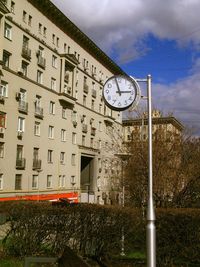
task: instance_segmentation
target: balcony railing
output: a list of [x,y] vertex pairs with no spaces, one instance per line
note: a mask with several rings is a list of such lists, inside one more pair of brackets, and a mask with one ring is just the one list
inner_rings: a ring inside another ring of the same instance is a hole
[[39,57],[38,55],[38,60],[37,64],[44,69],[45,69],[46,65],[46,59],[40,55]]
[[87,133],[88,130],[87,125],[88,124],[82,124],[82,131],[83,133]]
[[26,159],[24,158],[17,158],[16,161],[16,168],[19,169],[25,169],[26,161]]
[[84,84],[83,89],[84,92],[87,93],[88,93],[89,89],[89,86],[86,84]]
[[22,55],[25,59],[30,60],[31,58],[31,49],[29,49],[27,45],[24,45],[22,48]]
[[27,114],[28,112],[28,103],[26,101],[20,100],[19,99],[19,104],[18,109],[19,111]]
[[35,116],[39,118],[43,119],[43,108],[41,108],[41,107],[36,105],[35,108]]
[[39,159],[33,159],[33,170],[37,170],[41,169],[41,167],[42,161]]

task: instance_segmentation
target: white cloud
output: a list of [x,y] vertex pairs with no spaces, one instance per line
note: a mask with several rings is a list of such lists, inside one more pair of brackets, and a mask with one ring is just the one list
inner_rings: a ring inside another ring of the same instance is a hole
[[132,1],[128,0],[86,0],[82,1],[78,0],[68,0],[64,1],[58,0],[52,0],[66,15],[104,50],[109,53],[112,49],[113,45],[117,46],[118,55],[123,60],[127,59],[126,55],[123,55],[123,51],[126,49],[131,52],[132,58],[129,55],[129,60],[135,58],[140,57],[140,46],[143,54],[146,49],[145,46],[144,37],[148,34],[152,34],[158,38],[165,39],[175,39],[181,46],[191,41],[198,46],[200,42],[200,15],[199,17],[200,4],[200,0],[170,0],[166,1],[158,0],[136,0]]
[[[52,0],[66,16],[70,19],[98,45],[103,50],[111,56],[114,51],[119,63],[131,61],[147,53],[149,48],[145,42],[145,38],[150,34],[159,39],[175,40],[179,47],[190,45],[196,52],[200,47],[200,15],[199,17],[200,4],[200,0],[123,0],[86,0],[82,1],[78,0]],[[200,81],[200,60],[195,58],[193,70],[189,76],[179,80],[169,85],[157,84],[153,84],[153,96],[156,101],[156,105],[165,111],[173,111],[175,115],[185,123],[195,126],[200,134],[200,120],[199,116],[200,112]]]

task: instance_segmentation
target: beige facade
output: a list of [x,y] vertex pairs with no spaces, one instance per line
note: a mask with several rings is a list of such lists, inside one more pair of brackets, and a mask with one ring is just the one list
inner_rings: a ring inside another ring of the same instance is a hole
[[[160,130],[164,135],[166,139],[176,136],[179,137],[183,129],[183,126],[180,121],[179,121],[173,116],[163,116],[161,112],[158,110],[153,110],[152,113],[152,134],[154,138],[156,132]],[[133,140],[146,140],[148,137],[148,121],[147,114],[145,113],[139,118],[129,119],[123,120],[123,127],[124,137],[123,137],[125,142],[129,142]]]
[[[110,189],[109,174],[109,161],[113,159],[113,155],[118,152],[121,146],[121,113],[111,110],[105,106],[102,97],[102,90],[103,84],[108,77],[117,74],[123,74],[122,70],[84,34],[48,0],[0,0],[1,4],[0,9],[1,14],[0,25],[1,90],[0,95],[0,200],[17,198],[48,199],[61,196],[72,198],[78,197],[78,201],[87,201],[103,203],[108,200],[108,193]],[[2,3],[6,4],[8,10],[4,7]]]

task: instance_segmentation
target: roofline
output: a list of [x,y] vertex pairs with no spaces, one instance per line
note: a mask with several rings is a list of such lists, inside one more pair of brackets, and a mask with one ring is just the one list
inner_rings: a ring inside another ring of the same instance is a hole
[[69,19],[49,0],[28,0],[28,3],[29,2],[34,6],[64,32],[68,35],[76,42],[82,46],[86,51],[99,61],[103,65],[114,74],[127,75],[119,66],[100,49],[89,37],[85,34]]
[[[183,124],[174,117],[173,116],[169,116],[167,117],[153,117],[152,119],[152,123],[154,124],[158,124],[162,122],[167,123],[171,123],[181,130],[185,129],[184,128]],[[147,118],[141,119],[143,118],[137,118],[135,119],[126,119],[122,121],[122,125],[125,126],[133,126],[133,124],[142,125],[142,121],[143,119],[143,123],[146,125],[148,124],[148,120]]]

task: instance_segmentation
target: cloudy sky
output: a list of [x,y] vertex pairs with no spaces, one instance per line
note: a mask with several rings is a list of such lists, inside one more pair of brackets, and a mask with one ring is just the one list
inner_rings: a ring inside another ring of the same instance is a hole
[[152,85],[153,105],[161,109],[164,113],[171,112],[184,123],[195,129],[200,135],[200,30],[200,0],[100,0],[51,0],[54,4],[104,51],[124,70],[129,74],[137,78],[145,78],[148,74],[152,74]]

